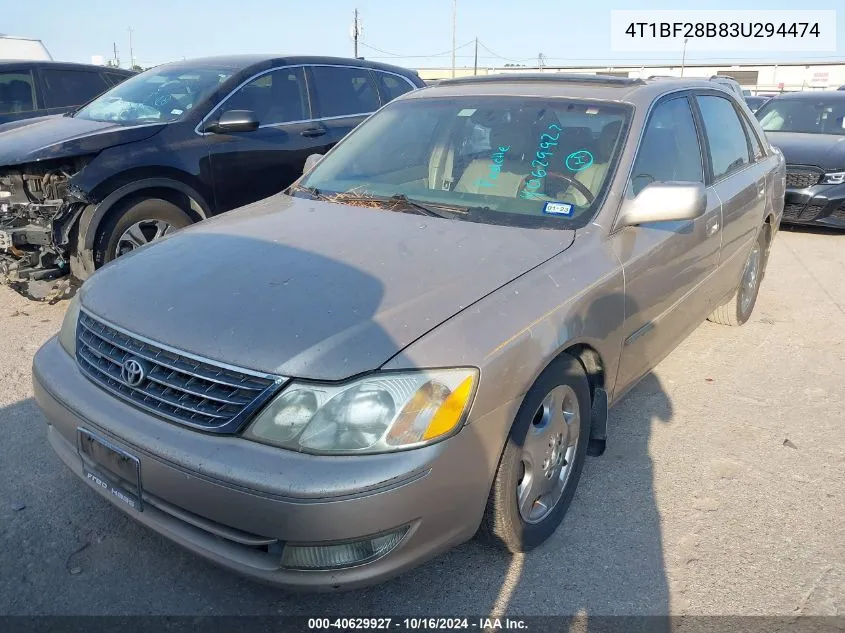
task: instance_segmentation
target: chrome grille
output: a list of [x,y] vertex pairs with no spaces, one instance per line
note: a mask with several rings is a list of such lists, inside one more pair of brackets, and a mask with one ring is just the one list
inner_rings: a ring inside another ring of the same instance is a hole
[[821,171],[808,168],[803,169],[799,168],[793,168],[787,167],[786,184],[787,187],[803,189],[814,185],[818,183],[822,175]]
[[[166,419],[195,428],[222,433],[236,432],[254,411],[267,400],[281,383],[281,378],[221,366],[209,361],[204,361],[160,347],[119,330],[81,311],[77,328],[77,361],[82,371],[96,384],[139,407]],[[132,386],[122,376],[123,365],[130,359],[136,360],[144,369],[140,383]]]

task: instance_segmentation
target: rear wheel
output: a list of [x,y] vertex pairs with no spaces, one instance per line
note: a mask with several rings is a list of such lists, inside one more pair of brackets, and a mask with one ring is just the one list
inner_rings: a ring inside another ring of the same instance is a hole
[[159,198],[138,198],[128,201],[113,210],[98,231],[94,247],[94,259],[96,267],[100,266],[192,223],[190,216],[173,203]]
[[586,373],[578,360],[563,354],[546,368],[526,395],[515,420],[502,455],[479,533],[480,538],[494,542],[513,552],[526,552],[544,542],[559,526],[573,498],[584,462],[590,430],[590,391]]
[[712,322],[732,326],[739,326],[744,324],[750,317],[756,302],[767,261],[768,247],[768,233],[765,226],[760,232],[752,248],[742,272],[737,290],[730,301],[716,309],[708,318]]

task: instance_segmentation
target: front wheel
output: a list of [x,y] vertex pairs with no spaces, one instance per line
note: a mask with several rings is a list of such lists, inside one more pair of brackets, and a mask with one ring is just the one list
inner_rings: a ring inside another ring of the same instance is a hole
[[768,234],[764,227],[760,232],[752,248],[742,272],[737,289],[730,301],[716,309],[708,318],[711,322],[732,326],[741,326],[749,319],[755,305],[767,262],[767,246]]
[[567,355],[562,355],[546,368],[526,395],[516,417],[503,452],[488,501],[479,535],[513,552],[525,552],[541,544],[552,535],[562,521],[575,492],[586,454],[590,428],[590,390],[585,370],[577,360]]
[[192,223],[191,218],[181,209],[171,202],[158,198],[142,198],[127,201],[113,210],[98,231],[94,246],[94,256],[95,266],[99,267],[146,244],[154,241],[174,231]]

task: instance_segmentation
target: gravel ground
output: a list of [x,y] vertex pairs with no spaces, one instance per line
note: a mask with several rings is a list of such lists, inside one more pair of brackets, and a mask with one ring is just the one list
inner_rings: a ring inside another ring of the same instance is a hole
[[516,615],[567,614],[628,614],[845,615],[845,389],[845,234],[784,230],[778,235],[755,313],[746,327],[735,329],[705,323],[611,412],[611,442],[603,458],[589,458],[576,498],[562,527],[544,546],[525,556],[510,557],[472,541],[383,586],[333,596],[290,594],[246,581],[188,554],[127,518],[69,474],[47,445],[44,420],[30,397],[30,363],[36,348],[58,329],[65,305],[33,304],[0,287],[0,540],[0,614],[148,614],[453,615],[500,613]]

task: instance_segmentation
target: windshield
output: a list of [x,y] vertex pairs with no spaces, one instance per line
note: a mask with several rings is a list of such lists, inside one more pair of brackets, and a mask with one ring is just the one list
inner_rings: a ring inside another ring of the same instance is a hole
[[755,113],[764,131],[796,132],[800,133],[845,135],[845,99],[835,99],[803,98],[799,99],[774,99],[765,104]]
[[570,226],[572,222],[585,223],[595,212],[620,152],[622,134],[631,111],[626,105],[560,99],[485,96],[452,98],[418,98],[401,100],[388,105],[353,132],[298,184],[310,194],[347,203],[351,197],[397,198],[452,210],[450,216],[472,221],[529,226]]
[[209,95],[233,73],[231,69],[201,67],[192,69],[183,67],[161,66],[134,76],[119,84],[76,112],[74,117],[88,120],[132,124],[173,121],[182,117]]

